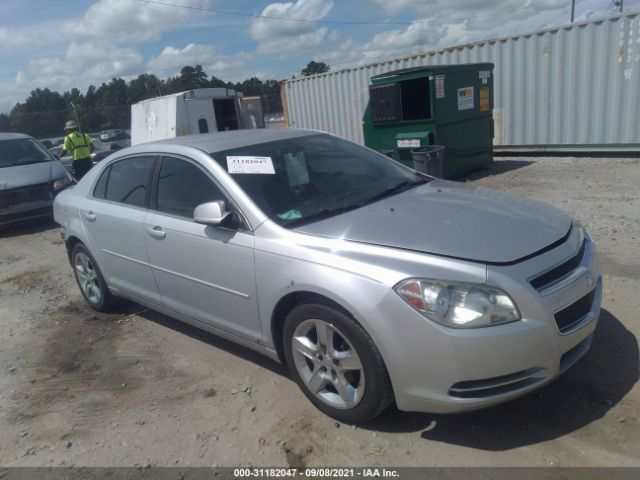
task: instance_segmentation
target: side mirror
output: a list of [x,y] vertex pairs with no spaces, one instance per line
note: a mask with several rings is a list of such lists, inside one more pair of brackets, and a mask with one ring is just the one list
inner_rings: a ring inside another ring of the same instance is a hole
[[232,213],[225,210],[225,204],[223,200],[204,203],[199,205],[194,210],[194,218],[195,222],[207,225],[218,225],[224,221]]

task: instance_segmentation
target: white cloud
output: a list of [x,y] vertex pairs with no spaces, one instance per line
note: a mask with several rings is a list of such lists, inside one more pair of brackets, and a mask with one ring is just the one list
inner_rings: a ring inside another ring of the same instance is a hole
[[96,43],[92,44],[71,42],[68,47],[64,57],[49,57],[34,59],[27,62],[25,69],[17,72],[16,83],[26,90],[34,88],[48,88],[61,91],[76,87],[83,89],[90,84],[98,84],[108,81],[114,77],[124,77],[136,74],[140,69],[143,63],[142,56],[134,49]]
[[0,46],[13,48],[16,47],[21,47],[29,45],[33,42],[33,38],[24,34],[23,32],[8,28],[4,27],[0,27]]
[[233,73],[245,66],[253,56],[244,52],[232,55],[223,55],[218,52],[214,45],[193,44],[192,42],[182,49],[170,46],[165,47],[159,55],[153,58],[147,63],[147,67],[155,73],[159,75],[169,75],[177,73],[180,69],[186,65],[202,65],[207,74],[222,77],[227,73]]
[[[73,37],[95,39],[99,39],[113,43],[139,43],[159,40],[164,32],[179,28],[186,23],[193,13],[192,9],[166,6],[131,0],[100,0],[90,6],[81,19],[69,21],[64,24],[64,29],[67,34]],[[169,3],[182,5],[188,7],[207,7],[207,0],[173,0]]]
[[50,47],[53,45],[57,46],[67,40],[64,35],[60,35],[59,28],[59,23],[48,21],[34,25],[18,28],[11,28],[0,26],[0,50],[10,50],[14,52],[23,49],[32,49],[38,47]]
[[393,56],[412,53],[418,51],[424,50],[430,46],[437,44],[442,37],[446,35],[447,27],[440,25],[434,19],[418,19],[406,28],[398,29],[385,32],[375,35],[371,41],[364,45],[363,51],[365,58],[377,59],[385,55],[388,57]]
[[[319,60],[325,61],[335,68],[358,64],[363,64],[424,51],[509,35],[534,31],[540,28],[569,23],[568,10],[570,3],[563,0],[505,0],[498,4],[484,0],[435,0],[431,1],[419,0],[374,0],[390,14],[407,13],[416,13],[420,16],[409,25],[398,27],[375,35],[367,42],[357,45],[350,39],[344,42],[339,47],[315,56]],[[611,6],[604,0],[578,0],[576,8],[576,20],[609,15],[613,13]]]
[[[253,21],[250,28],[250,36],[258,42],[258,53],[283,55],[295,52],[301,52],[320,46],[326,37],[328,29],[323,27],[319,28],[316,24],[307,22],[258,18]],[[301,20],[320,20],[327,16],[333,7],[333,0],[298,0],[294,2],[269,4],[262,12],[262,16],[291,18]]]
[[[467,22],[470,33],[476,37],[486,38],[530,31],[548,26],[569,23],[571,2],[567,0],[503,0],[499,2],[489,2],[485,0],[374,0],[389,14],[413,13],[425,18],[439,18],[445,25],[453,26],[460,22]],[[616,11],[612,0],[576,0],[575,21],[589,18],[613,15]],[[627,5],[627,11],[633,7]]]
[[434,15],[439,12],[443,17],[459,18],[470,17],[488,17],[491,13],[499,14],[516,10],[526,10],[529,14],[533,11],[540,11],[570,6],[570,2],[563,0],[503,0],[499,2],[488,2],[484,0],[409,0],[374,0],[388,12],[394,14],[409,12],[418,13],[422,15]]

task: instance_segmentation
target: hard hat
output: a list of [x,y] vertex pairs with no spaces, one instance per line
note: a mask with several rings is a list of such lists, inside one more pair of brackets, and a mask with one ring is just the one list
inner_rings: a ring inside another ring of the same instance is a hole
[[77,129],[78,128],[75,122],[76,121],[70,120],[65,123],[65,125],[64,129],[67,130]]

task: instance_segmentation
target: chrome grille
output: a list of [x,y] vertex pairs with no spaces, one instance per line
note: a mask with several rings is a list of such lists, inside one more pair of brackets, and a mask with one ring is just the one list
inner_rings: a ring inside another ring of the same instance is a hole
[[537,276],[528,281],[536,290],[540,291],[558,282],[567,276],[580,265],[583,259],[586,249],[587,240],[585,239],[578,253],[573,257],[552,269]]

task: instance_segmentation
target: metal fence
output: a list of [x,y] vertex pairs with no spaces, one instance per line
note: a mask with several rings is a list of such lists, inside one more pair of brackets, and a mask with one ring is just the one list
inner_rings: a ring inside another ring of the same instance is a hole
[[632,147],[640,142],[640,11],[614,17],[541,30],[532,33],[501,38],[422,53],[357,67],[341,69],[318,75],[287,80],[281,84],[287,123],[292,127],[317,129],[329,131],[359,143],[363,143],[362,118],[368,99],[368,87],[372,76],[402,68],[423,66],[490,62],[494,63],[494,102],[495,145],[544,147],[549,146]]

